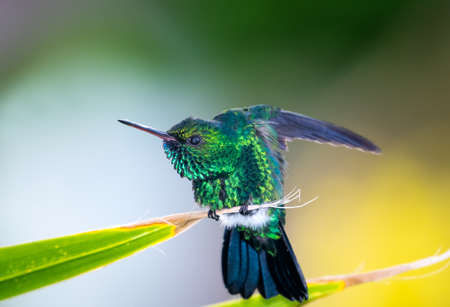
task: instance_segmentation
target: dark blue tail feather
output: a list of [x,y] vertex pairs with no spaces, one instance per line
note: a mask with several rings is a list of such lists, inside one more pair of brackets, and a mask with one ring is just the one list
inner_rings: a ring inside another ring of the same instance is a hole
[[273,241],[276,251],[276,255],[272,256],[263,249],[257,251],[250,242],[243,239],[241,233],[236,229],[225,229],[224,240],[222,255],[222,265],[223,279],[226,287],[231,294],[236,294],[240,293],[243,298],[249,298],[257,288],[263,297],[268,298],[275,296],[279,294],[291,300],[296,300],[301,302],[307,299],[308,295],[306,281],[296,259],[283,227],[280,224],[281,238]]
[[274,279],[278,285],[284,285],[278,288],[283,296],[291,300],[295,300],[302,301],[308,297],[306,280],[301,270],[286,234],[282,226],[280,226],[281,236],[280,240],[275,240],[275,244],[277,253],[276,257],[271,257],[268,259],[269,265],[273,270]]
[[259,260],[261,275],[260,273],[260,278],[258,286],[259,291],[264,298],[270,298],[279,294],[277,290],[277,286],[275,283],[268,265],[268,261],[267,258],[270,257],[263,249],[259,253]]
[[247,277],[246,275],[244,286],[240,292],[243,298],[249,298],[254,292],[258,285],[259,280],[260,270],[258,255],[256,251],[252,246],[248,245],[248,266]]
[[224,245],[223,253],[222,257],[222,261],[226,262],[221,265],[226,267],[225,273],[223,274],[225,282],[230,293],[235,294],[239,293],[241,287],[243,283],[241,277],[241,261],[242,257],[241,252],[241,242],[240,233],[237,231],[232,231],[228,234],[229,235],[225,234],[225,240],[227,240],[227,246]]

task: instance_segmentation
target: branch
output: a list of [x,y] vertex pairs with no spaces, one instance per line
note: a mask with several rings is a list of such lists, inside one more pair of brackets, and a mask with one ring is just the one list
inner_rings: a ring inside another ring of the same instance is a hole
[[388,278],[408,271],[415,270],[430,266],[440,262],[442,262],[450,258],[450,250],[447,250],[444,254],[437,255],[415,261],[394,266],[369,272],[343,275],[327,276],[311,279],[307,282],[314,283],[322,283],[336,281],[344,281],[347,287],[369,282],[373,282]]
[[[201,210],[178,214],[175,214],[164,217],[151,219],[146,221],[132,223],[122,227],[131,228],[145,226],[160,222],[171,224],[176,226],[176,233],[178,234],[184,231],[203,219],[207,217],[208,213],[207,211]],[[246,210],[250,211],[265,208],[290,209],[301,208],[307,206],[319,198],[315,197],[307,202],[292,206],[285,206],[295,201],[301,202],[301,189],[295,189],[282,198],[276,201],[257,205],[249,205]],[[241,210],[241,206],[218,210],[215,212],[219,215],[237,213]]]

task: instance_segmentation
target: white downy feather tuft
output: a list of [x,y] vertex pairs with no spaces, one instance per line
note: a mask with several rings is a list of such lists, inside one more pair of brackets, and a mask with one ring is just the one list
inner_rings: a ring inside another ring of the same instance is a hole
[[247,215],[243,215],[239,213],[235,213],[223,214],[220,217],[220,221],[223,226],[227,228],[231,228],[239,226],[244,226],[253,229],[258,229],[263,227],[267,225],[270,220],[270,216],[268,215],[267,208],[263,208],[255,210],[254,209],[255,213]]

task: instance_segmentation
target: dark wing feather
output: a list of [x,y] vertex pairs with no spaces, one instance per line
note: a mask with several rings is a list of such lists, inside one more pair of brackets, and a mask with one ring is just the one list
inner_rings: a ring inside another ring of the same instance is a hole
[[327,143],[336,146],[343,146],[373,153],[380,153],[381,149],[369,140],[345,128],[337,126],[331,123],[319,120],[300,114],[283,110],[279,108],[266,105],[256,105],[251,107],[232,109],[225,111],[213,118],[215,121],[220,122],[223,126],[232,131],[244,126],[251,122],[255,123],[259,127],[263,127],[264,123],[269,124],[278,134],[278,145],[281,150],[287,150],[286,142],[296,139],[300,139],[322,143]]
[[343,146],[373,153],[379,153],[382,151],[376,145],[367,139],[349,130],[324,121],[318,120],[304,115],[282,110],[278,110],[269,120],[271,124],[277,132],[280,138],[280,141],[289,141],[295,139],[302,139],[322,143],[326,143],[337,146]]

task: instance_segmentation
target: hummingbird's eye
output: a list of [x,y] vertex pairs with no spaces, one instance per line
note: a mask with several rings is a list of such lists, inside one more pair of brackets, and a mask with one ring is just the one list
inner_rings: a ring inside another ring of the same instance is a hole
[[188,140],[188,142],[192,145],[196,145],[200,144],[201,140],[201,137],[197,135],[193,135],[195,136],[191,136]]

